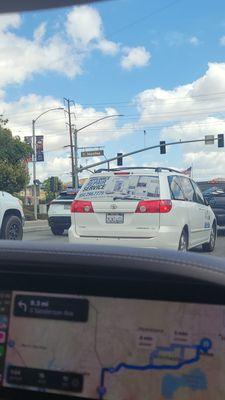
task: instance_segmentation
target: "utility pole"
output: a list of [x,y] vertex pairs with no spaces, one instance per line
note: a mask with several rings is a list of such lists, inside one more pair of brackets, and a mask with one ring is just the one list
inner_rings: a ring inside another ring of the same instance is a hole
[[75,127],[74,134],[74,150],[75,166],[75,189],[78,190],[79,183],[78,172],[78,145],[77,136],[78,132],[76,128]]
[[74,188],[76,187],[75,170],[74,158],[73,143],[73,137],[71,119],[71,115],[70,104],[71,100],[69,99],[64,98],[65,103],[66,101],[67,106],[68,120],[69,132],[70,140],[70,144],[71,158],[71,162],[72,180],[72,187]]
[[34,219],[37,220],[37,195],[36,178],[36,146],[35,139],[36,141],[35,134],[35,120],[32,120],[32,131],[33,149],[33,190],[34,208]]

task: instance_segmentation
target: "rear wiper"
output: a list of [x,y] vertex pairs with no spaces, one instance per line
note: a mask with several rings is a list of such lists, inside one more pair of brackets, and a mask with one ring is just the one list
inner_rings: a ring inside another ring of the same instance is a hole
[[114,201],[119,200],[132,200],[130,201],[134,200],[139,201],[144,199],[132,197],[122,196],[117,196],[113,198]]

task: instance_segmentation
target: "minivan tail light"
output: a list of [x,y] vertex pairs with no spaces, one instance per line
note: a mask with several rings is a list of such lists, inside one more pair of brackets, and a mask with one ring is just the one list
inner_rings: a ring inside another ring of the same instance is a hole
[[75,200],[74,200],[71,205],[71,209],[70,207],[71,213],[94,213],[93,206],[91,201]]
[[139,201],[135,213],[166,213],[170,212],[172,208],[172,204],[171,200],[142,200],[144,201]]

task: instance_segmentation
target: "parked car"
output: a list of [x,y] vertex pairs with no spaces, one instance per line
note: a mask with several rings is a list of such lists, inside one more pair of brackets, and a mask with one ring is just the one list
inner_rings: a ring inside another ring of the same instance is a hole
[[213,210],[216,217],[217,222],[218,226],[225,226],[225,191],[221,188],[217,187],[213,187],[208,189],[203,192],[204,197],[207,201]]
[[22,240],[23,236],[24,214],[23,210],[22,203],[19,199],[4,191],[0,191],[0,238],[8,240]]
[[203,195],[195,182],[187,176],[168,168],[124,168],[108,171],[104,170],[91,176],[87,182],[82,188],[71,206],[71,226],[69,230],[69,241],[79,243],[93,243],[126,245],[133,246],[178,249],[184,251],[202,244],[204,251],[213,251],[215,246],[217,231],[216,218],[210,206],[206,205]]
[[77,191],[73,189],[72,189],[65,191],[61,192],[57,198],[50,202],[48,210],[48,222],[52,232],[55,235],[61,235],[65,232],[63,231],[69,229],[71,222],[70,207],[72,202],[75,198]]

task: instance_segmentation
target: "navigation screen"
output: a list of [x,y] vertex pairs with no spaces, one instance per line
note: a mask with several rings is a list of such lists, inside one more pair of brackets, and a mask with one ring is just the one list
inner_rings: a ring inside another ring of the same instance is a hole
[[89,399],[108,400],[195,400],[220,399],[225,398],[225,306],[217,305],[188,304],[173,302],[95,297],[91,296],[76,296],[23,292],[1,293],[0,300],[0,371],[1,385],[5,387],[61,394]]

